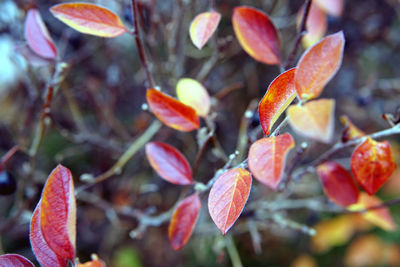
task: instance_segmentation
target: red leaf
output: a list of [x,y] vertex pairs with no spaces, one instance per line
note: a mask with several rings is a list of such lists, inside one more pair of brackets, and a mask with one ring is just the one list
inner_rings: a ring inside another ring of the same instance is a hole
[[345,42],[343,32],[339,32],[334,34],[327,36],[306,51],[304,53],[300,59],[297,66],[295,76],[295,82],[297,93],[301,99],[310,99],[318,97],[321,93],[326,84],[330,81],[337,72],[340,67],[342,61],[344,46]]
[[296,96],[296,89],[294,85],[294,79],[295,67],[283,73],[273,80],[269,86],[266,93],[261,101],[259,105],[258,111],[259,111],[260,122],[265,134],[269,135],[271,129],[276,121],[283,112]]
[[391,150],[390,145],[387,141],[381,142],[377,142],[369,137],[353,151],[351,162],[351,170],[357,181],[366,192],[371,195],[375,194],[380,188],[391,176],[396,168],[396,165]]
[[39,201],[35,210],[32,217],[30,227],[30,240],[32,249],[39,263],[43,266],[63,267],[67,267],[67,260],[64,260],[59,257],[50,249],[43,236],[42,231],[40,225],[40,213],[41,201]]
[[31,262],[22,256],[21,256],[17,254],[6,254],[0,256],[0,266],[3,267],[35,267]]
[[237,169],[232,169],[222,174],[216,181],[212,187],[209,195],[208,204],[209,213],[212,219],[224,236],[240,215],[247,201],[250,192],[252,180],[250,173],[246,170],[241,168],[235,168]]
[[146,145],[145,149],[147,158],[150,163],[152,167],[162,178],[171,183],[181,185],[187,185],[193,183],[192,172],[190,165],[185,157],[175,148],[167,144],[160,142],[151,142]]
[[359,190],[353,179],[348,171],[336,162],[330,161],[322,164],[317,167],[317,171],[320,179],[322,183],[325,194],[335,203],[341,206],[348,206],[357,203],[359,195]]
[[74,194],[74,188],[72,176],[69,170],[62,165],[58,165],[49,176],[42,193],[40,213],[40,223],[43,236],[48,245],[60,258],[73,260],[75,256],[76,228],[76,202]]
[[103,37],[116,37],[126,32],[127,31],[120,18],[113,12],[103,7],[94,4],[86,3],[66,3],[56,5],[50,8],[50,10],[54,16],[72,28],[83,33]]
[[217,28],[218,25],[221,18],[221,16],[218,12],[212,11],[210,12],[205,12],[200,14],[195,17],[191,23],[189,32],[192,41],[195,46],[200,50],[205,45]]
[[38,55],[44,58],[53,59],[57,57],[57,49],[41,17],[39,12],[35,9],[30,9],[27,13],[25,24],[25,37],[31,49]]
[[151,110],[158,119],[168,126],[179,131],[188,132],[199,128],[199,118],[196,113],[194,109],[163,93],[155,89],[148,89],[146,95],[147,102]]
[[171,219],[168,230],[168,234],[170,243],[174,250],[180,250],[188,241],[192,233],[198,217],[201,207],[201,202],[197,192],[181,201],[180,203],[174,212]]
[[235,7],[232,18],[232,22],[236,37],[244,50],[252,57],[256,60],[266,64],[280,64],[280,41],[278,33],[274,25],[268,16],[260,10],[247,6]]
[[294,139],[292,137],[288,132],[279,136],[263,138],[252,144],[249,151],[248,162],[250,171],[258,181],[264,184],[274,190],[277,190],[279,184],[282,178],[283,172],[285,165],[287,154],[295,145]]
[[301,106],[295,105],[290,106],[287,111],[287,115],[289,116],[289,123],[294,130],[298,133],[304,136],[318,140],[325,143],[330,143],[333,137],[334,129],[334,118],[335,100],[329,99],[319,99],[307,103]]

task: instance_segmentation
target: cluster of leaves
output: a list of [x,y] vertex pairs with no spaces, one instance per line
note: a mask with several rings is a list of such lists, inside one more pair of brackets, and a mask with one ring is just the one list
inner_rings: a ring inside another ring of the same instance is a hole
[[[168,237],[173,248],[178,251],[187,243],[192,233],[201,209],[200,195],[210,190],[208,198],[208,211],[217,228],[225,235],[242,213],[251,191],[253,177],[262,184],[275,191],[282,189],[288,154],[296,147],[295,140],[290,133],[279,133],[286,120],[296,133],[307,138],[329,144],[333,141],[335,99],[318,99],[324,88],[338,71],[341,65],[345,43],[344,32],[333,33],[320,40],[326,29],[314,31],[310,30],[311,37],[320,41],[305,41],[309,47],[298,60],[296,67],[285,70],[271,82],[258,107],[260,122],[265,136],[251,144],[247,159],[233,168],[227,167],[217,172],[207,185],[194,180],[192,168],[185,156],[171,145],[161,142],[149,142],[145,148],[147,159],[154,170],[166,181],[176,185],[191,186],[194,192],[177,203],[169,224]],[[350,161],[351,173],[337,162],[324,160],[316,167],[324,192],[331,201],[351,211],[361,211],[381,204],[380,200],[374,195],[390,177],[396,168],[389,143],[376,141],[355,127],[349,120],[345,119],[348,125],[342,142],[362,141],[354,150]],[[58,166],[50,175],[43,190],[42,196],[34,212],[31,222],[31,244],[38,261],[44,266],[67,266],[67,261],[75,261],[76,207],[72,175],[64,166]],[[207,120],[211,107],[211,99],[205,87],[199,82],[190,78],[181,78],[176,85],[177,99],[161,91],[149,81],[146,98],[149,109],[163,124],[178,131],[189,132],[200,128],[202,118]],[[284,69],[279,34],[271,19],[262,11],[246,5],[234,8],[232,23],[236,37],[244,51],[255,60],[268,65],[279,65]],[[137,29],[131,30],[124,26],[120,18],[108,9],[90,3],[66,3],[53,6],[50,10],[54,16],[77,31],[101,37],[113,38],[125,33],[138,35]],[[43,60],[58,60],[57,49],[36,9],[30,9],[26,16],[25,35],[30,49]],[[221,16],[216,10],[199,14],[193,19],[189,31],[192,42],[200,50],[217,29]],[[387,230],[395,230],[396,226],[387,208],[383,207],[362,214],[364,218]],[[0,257],[0,262],[8,266],[33,266],[20,256],[8,254]],[[325,1],[315,1],[310,8],[311,20],[307,21],[309,29],[313,28],[313,16],[322,17]],[[341,9],[340,5],[334,8],[330,7],[325,9],[339,16]],[[90,264],[77,266],[102,266],[101,261],[94,259]],[[286,117],[280,125],[274,128],[280,117],[286,110]],[[366,193],[360,192],[359,184]]]

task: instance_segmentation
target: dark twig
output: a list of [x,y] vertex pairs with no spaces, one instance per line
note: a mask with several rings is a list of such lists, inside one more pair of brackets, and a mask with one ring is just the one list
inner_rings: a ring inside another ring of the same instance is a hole
[[282,67],[286,70],[292,65],[304,34],[306,33],[306,23],[310,9],[312,2],[312,0],[306,0],[305,3],[302,15],[302,19],[298,30],[296,36],[293,48],[289,54],[286,63]]
[[135,39],[141,63],[145,71],[148,84],[149,87],[152,88],[155,86],[153,77],[152,77],[148,63],[146,57],[143,44],[140,35],[139,22],[138,24],[139,15],[136,0],[132,0],[132,11],[133,23],[134,29],[132,33]]

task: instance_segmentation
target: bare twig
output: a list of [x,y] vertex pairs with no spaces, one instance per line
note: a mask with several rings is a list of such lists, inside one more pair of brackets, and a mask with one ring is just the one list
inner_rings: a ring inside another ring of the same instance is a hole
[[143,44],[140,35],[139,22],[138,24],[139,14],[136,0],[132,0],[131,4],[133,21],[134,31],[133,29],[132,35],[134,36],[138,51],[140,60],[143,67],[145,71],[148,84],[149,87],[152,88],[155,86],[154,80],[150,71],[150,70],[146,57]]
[[287,125],[289,121],[289,117],[287,115],[282,121],[276,128],[272,133],[270,136],[273,137],[279,135],[280,131],[287,126]]
[[298,30],[296,36],[293,48],[289,54],[286,62],[283,66],[284,70],[286,70],[292,65],[304,34],[306,33],[306,23],[310,9],[312,2],[312,0],[306,0],[305,2],[303,11],[302,15],[302,19]]
[[88,180],[89,184],[79,187],[76,192],[77,197],[81,191],[86,189],[94,185],[104,181],[114,175],[117,175],[121,173],[123,168],[130,159],[158,132],[162,125],[158,120],[155,120],[147,129],[143,134],[133,141],[126,151],[110,169],[104,173],[94,178]]

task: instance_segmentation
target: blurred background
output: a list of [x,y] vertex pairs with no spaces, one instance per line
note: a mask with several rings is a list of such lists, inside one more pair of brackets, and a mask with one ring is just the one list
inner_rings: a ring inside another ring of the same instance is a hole
[[[80,179],[98,175],[108,170],[136,137],[146,130],[154,119],[153,115],[141,107],[145,103],[146,77],[141,66],[133,37],[127,34],[109,40],[78,33],[54,18],[49,11],[50,7],[63,1],[34,1],[58,49],[61,60],[68,64],[62,75],[64,79],[54,95],[51,112],[52,121],[44,136],[33,165],[27,154],[40,117],[45,89],[53,71],[51,63],[27,53],[24,32],[25,15],[33,2],[25,0],[1,0],[0,5],[0,156],[17,144],[22,148],[7,163],[7,179],[15,179],[17,186],[12,194],[0,197],[0,253],[19,253],[34,260],[29,243],[29,220],[48,174],[59,162],[71,169],[77,186],[85,183]],[[206,203],[207,195],[202,196],[203,207],[192,238],[181,251],[174,252],[169,243],[167,233],[168,221],[137,233],[138,221],[117,213],[113,208],[131,207],[153,216],[169,210],[179,198],[183,188],[166,183],[151,169],[142,149],[128,163],[121,174],[90,188],[88,192],[90,200],[78,200],[77,253],[82,262],[88,260],[91,253],[96,253],[110,266],[231,266],[237,254],[244,266],[400,266],[400,231],[386,232],[361,219],[359,215],[344,215],[304,208],[278,211],[284,217],[317,230],[317,235],[312,237],[298,230],[288,229],[269,220],[267,213],[264,225],[257,224],[253,219],[253,210],[245,210],[230,232],[229,240],[235,244],[235,251],[226,250],[226,242],[209,217]],[[247,143],[240,144],[240,136],[259,126],[257,112],[244,116],[246,110],[254,111],[270,83],[280,72],[278,67],[258,63],[244,52],[237,41],[231,23],[233,8],[240,5],[248,5],[261,9],[269,15],[279,30],[284,59],[292,48],[299,9],[305,2],[300,0],[260,0],[246,1],[216,0],[215,9],[223,15],[216,34],[201,51],[190,42],[188,31],[191,20],[198,14],[209,10],[209,2],[202,0],[138,0],[145,47],[156,84],[173,96],[178,79],[185,77],[196,79],[204,85],[213,98],[216,132],[221,148],[217,150],[209,146],[199,166],[195,179],[205,183],[224,165],[224,158],[240,147],[239,161],[247,152]],[[323,96],[336,99],[336,141],[340,140],[343,127],[339,120],[340,115],[347,115],[363,132],[370,133],[390,127],[381,115],[389,113],[398,119],[400,98],[400,3],[395,0],[345,0],[341,14],[330,15],[326,10],[327,34],[343,30],[346,40],[343,64],[339,72],[324,90]],[[196,133],[182,133],[163,126],[152,140],[166,142],[178,148],[193,165],[198,149]],[[328,205],[315,173],[305,176],[294,185],[292,197],[320,200]],[[132,25],[130,1],[106,1],[89,1],[100,4],[120,15],[126,25]],[[386,201],[400,195],[400,171],[396,172],[377,196]],[[297,145],[306,140],[310,146],[301,164],[305,165],[330,147],[295,135]],[[249,201],[262,197],[273,202],[281,198],[255,181]],[[400,165],[400,146],[398,137],[389,137],[396,160]],[[338,161],[348,168],[351,150],[347,150]],[[400,206],[390,208],[395,222],[400,223]],[[93,203],[94,196],[100,198],[106,205]],[[297,59],[304,52],[305,47],[299,49]]]

